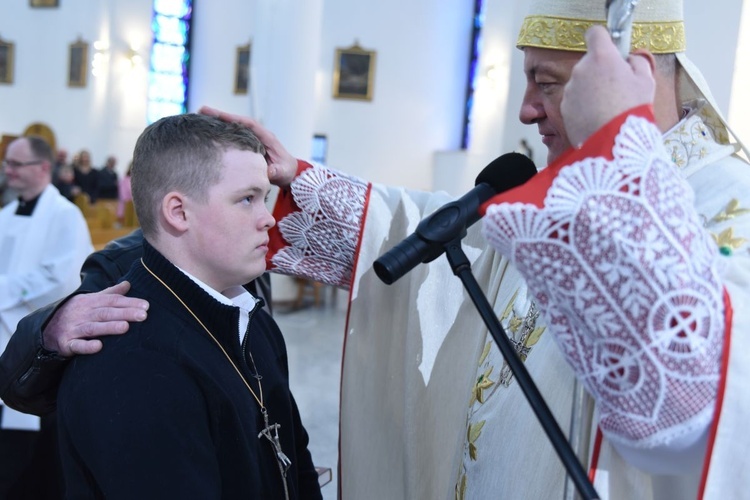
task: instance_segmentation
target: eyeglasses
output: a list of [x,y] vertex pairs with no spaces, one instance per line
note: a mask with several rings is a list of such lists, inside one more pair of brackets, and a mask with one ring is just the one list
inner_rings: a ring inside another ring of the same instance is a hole
[[9,168],[16,169],[25,166],[33,165],[42,163],[44,160],[35,160],[23,162],[19,162],[14,160],[6,160],[8,159],[2,161],[2,168]]

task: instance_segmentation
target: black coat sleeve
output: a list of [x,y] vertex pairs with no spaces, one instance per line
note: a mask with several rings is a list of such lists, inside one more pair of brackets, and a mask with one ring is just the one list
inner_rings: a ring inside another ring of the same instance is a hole
[[60,302],[42,308],[24,318],[18,325],[5,350],[0,358],[0,396],[5,404],[19,411],[40,415],[54,412],[57,387],[67,360],[43,348],[41,340],[42,325],[47,321]]
[[58,387],[67,359],[59,356],[56,352],[45,349],[42,343],[42,332],[51,318],[60,307],[76,294],[99,291],[115,283],[125,274],[132,264],[141,254],[142,237],[141,230],[137,231],[111,243],[104,249],[90,255],[83,264],[81,271],[82,283],[78,290],[62,300],[39,309],[21,320],[0,359],[0,396],[7,405],[19,411],[40,415],[48,414],[55,410]]

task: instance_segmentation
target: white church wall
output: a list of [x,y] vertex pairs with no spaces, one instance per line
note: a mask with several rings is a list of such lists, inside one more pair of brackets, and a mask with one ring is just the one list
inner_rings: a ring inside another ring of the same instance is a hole
[[743,0],[723,0],[713,6],[699,0],[685,0],[684,11],[686,30],[687,48],[686,53],[691,60],[702,72],[720,109],[726,117],[731,99],[733,75],[735,68],[735,57]]
[[[145,77],[125,80],[121,76],[121,62],[130,43],[150,44],[150,27],[151,5],[149,0],[107,1],[66,0],[57,8],[30,8],[28,2],[4,2],[0,8],[0,37],[15,44],[14,84],[0,86],[0,133],[19,134],[32,122],[43,122],[55,132],[58,146],[67,148],[71,154],[81,149],[89,149],[94,165],[102,165],[108,155],[113,154],[123,163],[131,156],[134,139],[144,126],[138,111],[145,116]],[[68,46],[79,38],[89,43],[89,63],[86,87],[73,89],[67,85]],[[109,45],[109,66],[103,77],[94,78],[89,71],[95,40],[106,40]]]
[[[427,0],[402,1],[356,2],[349,0],[326,0],[324,9],[315,132],[326,134],[329,140],[329,164],[374,181],[423,189],[432,189],[432,156],[435,151],[458,149],[460,143],[461,126],[468,60],[473,2],[450,0],[437,4]],[[335,48],[351,46],[357,40],[364,49],[377,51],[373,100],[368,102],[332,98],[332,78]]]
[[[193,69],[190,111],[206,104],[237,113],[256,115],[277,134],[295,155],[308,157],[313,132],[329,136],[329,164],[374,181],[427,189],[442,187],[432,183],[433,163],[441,164],[441,179],[450,179],[454,167],[462,182],[468,182],[492,157],[517,148],[521,138],[526,138],[534,149],[536,163],[544,163],[544,148],[534,127],[520,125],[517,116],[523,93],[522,53],[512,47],[527,4],[522,0],[487,2],[483,55],[480,62],[470,152],[459,152],[473,3],[469,0],[449,0],[436,7],[433,1],[415,0],[411,2],[332,0],[262,2],[257,0],[199,0],[196,4],[192,61]],[[0,133],[19,133],[32,122],[45,122],[57,133],[58,144],[72,152],[88,147],[97,166],[111,153],[117,156],[124,171],[135,141],[145,125],[146,73],[150,43],[151,0],[64,0],[59,8],[31,9],[26,1],[0,3],[0,37],[16,44],[15,80],[12,85],[0,84]],[[685,0],[689,56],[702,68],[720,106],[726,112],[732,103],[741,103],[742,85],[737,83],[732,97],[733,66],[744,59],[735,49],[743,0],[726,0],[707,16],[704,1]],[[362,47],[377,51],[373,101],[365,102],[332,98],[332,80],[335,48],[350,46],[357,39]],[[96,40],[107,40],[109,63],[103,77],[89,76],[86,88],[69,88],[66,81],[68,45],[80,37],[90,44],[90,61]],[[251,94],[242,97],[233,93],[235,47],[253,41]],[[144,61],[134,69],[125,69],[125,54],[132,45],[137,48]],[[746,121],[747,112],[738,104],[729,118],[735,122]],[[487,68],[494,65],[499,75],[493,84],[485,77]],[[460,186],[453,182],[449,187],[460,192]]]
[[[219,5],[215,2],[196,1],[194,6],[191,39],[191,77],[189,95],[189,111],[196,111],[201,105],[208,105],[226,111],[243,115],[252,114],[250,93],[242,95],[234,93],[235,61],[237,47],[251,43],[256,36],[253,27],[253,21],[256,2],[252,1],[233,1],[226,5]],[[253,55],[255,47],[250,47]]]
[[319,66],[323,9],[324,0],[307,0],[303,3],[296,0],[276,0],[272,2],[260,2],[255,14],[254,24],[258,35],[256,56],[252,66],[257,93],[252,104],[257,108],[256,114],[264,125],[274,132],[288,149],[297,157],[310,158],[314,126],[316,73]]
[[735,59],[735,72],[733,76],[732,91],[728,120],[734,131],[746,146],[750,146],[750,92],[750,67],[747,63],[750,59],[750,1],[745,1],[742,10]]

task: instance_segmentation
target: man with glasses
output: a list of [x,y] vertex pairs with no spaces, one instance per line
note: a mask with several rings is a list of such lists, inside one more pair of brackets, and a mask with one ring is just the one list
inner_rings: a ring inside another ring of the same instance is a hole
[[[18,193],[18,198],[0,210],[0,348],[4,349],[19,320],[36,309],[71,293],[80,283],[79,270],[85,259],[93,250],[87,224],[79,209],[62,196],[51,183],[53,156],[50,146],[39,136],[26,136],[9,143],[2,166],[9,187]],[[0,498],[16,498],[19,493],[42,499],[62,497],[56,481],[57,467],[53,425],[47,426],[46,418],[54,424],[54,416],[47,417],[40,423],[39,418],[21,413],[2,404],[0,408]],[[48,480],[38,481],[40,470]]]

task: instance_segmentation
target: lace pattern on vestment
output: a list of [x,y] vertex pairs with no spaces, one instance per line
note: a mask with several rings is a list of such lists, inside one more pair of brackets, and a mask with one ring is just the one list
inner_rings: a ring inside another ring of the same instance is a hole
[[291,213],[279,221],[279,230],[289,246],[282,248],[272,259],[276,272],[309,277],[328,284],[349,287],[351,283],[355,252],[362,224],[368,184],[358,179],[320,166],[315,166],[301,173],[291,184],[292,195],[300,211]]
[[521,204],[500,204],[490,207],[484,220],[484,235],[499,252],[510,257],[527,282],[547,320],[549,328],[578,377],[597,400],[602,430],[613,440],[640,447],[657,446],[705,425],[711,417],[718,379],[724,328],[722,286],[715,270],[718,250],[694,210],[692,191],[669,160],[657,128],[645,119],[630,116],[617,134],[612,161],[592,157],[563,168],[548,191],[543,208]]

